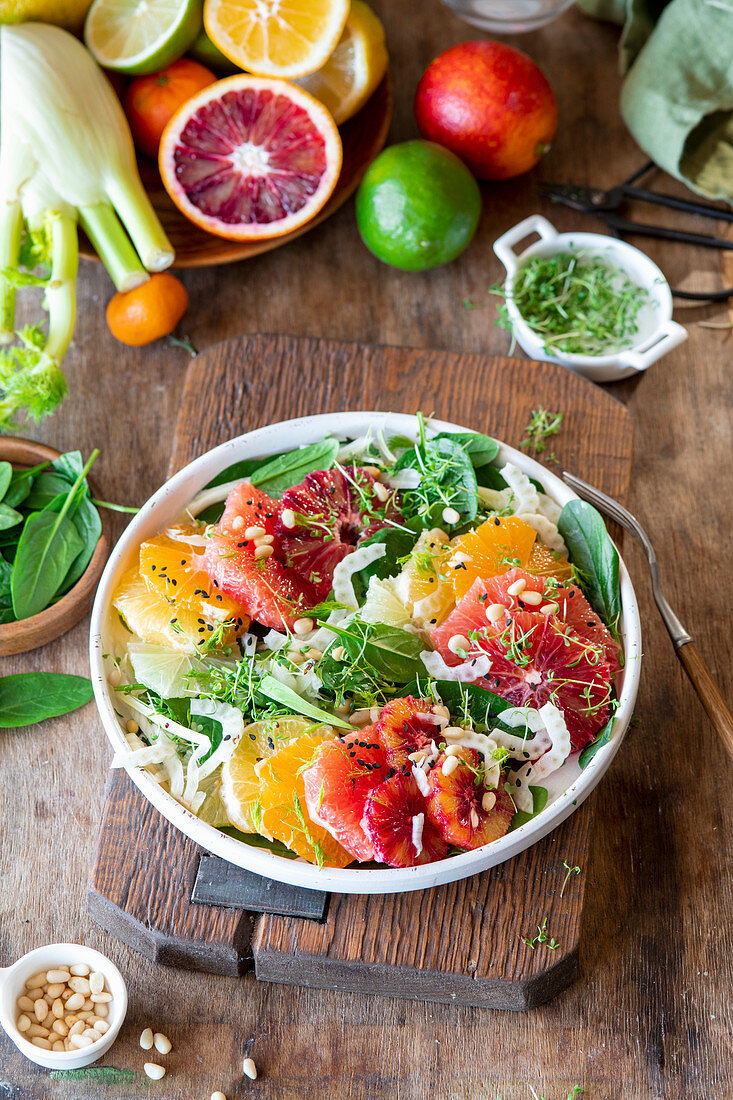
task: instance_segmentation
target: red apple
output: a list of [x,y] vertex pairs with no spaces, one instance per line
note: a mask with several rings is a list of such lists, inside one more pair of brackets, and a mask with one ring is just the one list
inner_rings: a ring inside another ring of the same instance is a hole
[[530,170],[549,148],[557,127],[557,106],[552,89],[538,66],[524,53],[497,41],[483,40],[460,44],[447,50],[432,61],[418,84],[414,108],[420,133],[425,139],[441,144],[456,153],[480,179],[502,180],[512,178]]

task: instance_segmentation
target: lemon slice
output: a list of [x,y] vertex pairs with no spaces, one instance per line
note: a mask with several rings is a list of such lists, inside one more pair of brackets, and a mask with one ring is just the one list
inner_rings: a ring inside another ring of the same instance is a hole
[[105,68],[133,75],[157,72],[182,56],[197,37],[202,27],[200,0],[94,0],[86,19],[84,35],[86,45],[99,64]]
[[369,6],[361,0],[352,0],[351,9],[342,36],[333,53],[321,69],[295,81],[328,108],[337,124],[341,124],[353,116],[369,98],[386,72],[388,59],[383,25]]
[[341,38],[349,11],[349,0],[205,0],[204,21],[207,34],[222,53],[238,66],[255,75],[291,78],[303,76],[323,67]]

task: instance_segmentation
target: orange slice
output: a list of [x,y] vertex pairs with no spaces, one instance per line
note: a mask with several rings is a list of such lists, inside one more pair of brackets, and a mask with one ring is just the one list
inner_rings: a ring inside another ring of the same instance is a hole
[[560,553],[552,549],[538,539],[532,549],[526,568],[528,573],[538,577],[553,577],[562,582],[570,580],[573,575],[573,567]]
[[447,572],[457,600],[466,593],[477,578],[486,579],[501,574],[516,566],[526,568],[537,534],[527,523],[513,516],[505,517],[494,516],[477,528],[453,540]]
[[255,722],[246,727],[231,757],[223,764],[221,779],[221,794],[230,822],[244,832],[262,832],[262,812],[260,799],[261,783],[257,767],[260,762],[304,735],[313,725],[295,716],[266,721]]
[[448,577],[448,564],[452,554],[447,534],[438,528],[421,534],[402,572],[407,579],[407,596],[414,615],[422,618],[432,627],[441,623],[455,604],[455,591]]
[[291,78],[303,76],[322,67],[334,50],[343,32],[349,12],[349,0],[204,0],[204,21],[207,34],[222,53],[241,68],[258,75]]
[[287,847],[305,859],[320,866],[346,867],[354,858],[321,826],[311,821],[306,805],[303,772],[314,760],[318,749],[325,739],[323,730],[329,731],[328,736],[334,735],[329,727],[321,727],[319,732],[305,734],[267,759],[259,768],[261,817],[261,832],[281,841]]

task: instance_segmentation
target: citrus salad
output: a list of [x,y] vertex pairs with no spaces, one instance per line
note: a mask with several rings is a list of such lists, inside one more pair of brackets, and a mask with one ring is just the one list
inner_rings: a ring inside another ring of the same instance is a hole
[[236,463],[198,494],[178,521],[145,542],[115,590],[115,651],[107,655],[113,698],[128,744],[114,765],[146,768],[171,795],[201,819],[242,840],[322,867],[372,864],[405,867],[432,862],[491,843],[540,812],[548,798],[547,780],[575,753],[582,768],[610,735],[616,703],[614,680],[621,669],[619,559],[598,512],[576,499],[561,507],[516,464],[502,461],[498,442],[480,433],[437,431],[418,413],[411,438],[370,430],[355,440],[326,439],[295,450]]

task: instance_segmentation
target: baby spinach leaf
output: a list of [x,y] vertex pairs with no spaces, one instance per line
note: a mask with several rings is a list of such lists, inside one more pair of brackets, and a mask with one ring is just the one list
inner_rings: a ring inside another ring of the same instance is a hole
[[91,682],[86,678],[73,675],[43,672],[33,672],[0,677],[0,728],[15,728],[29,725],[76,710],[91,700],[93,693]]
[[478,469],[476,473],[477,481],[477,485],[497,491],[501,491],[509,487],[497,467],[491,464],[486,464]]
[[609,536],[604,522],[598,511],[585,501],[571,500],[563,508],[558,523],[558,528],[568,548],[570,559],[578,571],[581,588],[592,606],[612,631],[616,632],[621,613],[621,603],[619,577],[619,556]]
[[611,717],[604,727],[600,730],[593,741],[586,745],[579,755],[578,762],[581,769],[584,769],[591,761],[599,750],[601,748],[610,742],[613,726],[615,721],[615,717]]
[[22,514],[11,507],[4,503],[0,503],[0,530],[6,530],[16,526],[23,520]]
[[67,591],[76,583],[86,570],[93,555],[102,532],[102,525],[99,513],[91,501],[88,495],[83,495],[79,501],[71,516],[72,521],[82,541],[82,549],[72,563],[63,581],[62,591]]
[[11,464],[6,461],[0,461],[0,501],[2,501],[13,477],[13,469]]
[[510,728],[502,725],[499,719],[501,712],[512,706],[508,701],[477,685],[450,681],[437,680],[435,686],[441,699],[455,717],[465,715],[471,719],[474,725],[489,727],[502,726],[506,731]]
[[480,468],[492,462],[496,457],[499,451],[499,445],[495,439],[480,433],[440,433],[432,438],[432,442],[438,439],[448,439],[458,444],[470,458],[474,468]]
[[372,536],[362,541],[361,546],[380,544],[386,544],[386,551],[385,555],[351,576],[358,602],[362,602],[368,588],[369,582],[373,576],[384,578],[396,574],[400,568],[399,561],[411,552],[414,546],[417,536],[413,533],[390,527],[386,527],[378,531]]
[[26,521],[19,543],[13,567],[12,582],[13,609],[18,619],[29,618],[49,606],[62,584],[72,563],[83,548],[83,543],[73,523],[67,516],[49,511],[32,513]]
[[4,497],[4,503],[12,507],[18,507],[28,496],[36,474],[47,467],[50,463],[46,462],[27,469],[14,470],[11,481]]
[[6,559],[0,555],[0,623],[5,623],[15,621],[15,617],[12,607],[11,580],[12,574],[12,567]]
[[206,489],[215,487],[232,481],[245,480],[249,479],[250,475],[264,464],[289,453],[290,452],[281,452],[276,455],[243,460],[230,465],[223,470],[204,487]]
[[334,439],[326,439],[322,441],[288,453],[268,461],[249,476],[251,483],[269,494],[277,494],[300,482],[311,472],[328,469],[334,464],[339,448],[339,442]]
[[419,654],[425,650],[425,643],[414,635],[399,628],[381,624],[369,624],[355,618],[345,624],[329,625],[328,629],[334,633],[344,645],[349,660],[367,664],[377,676],[394,683],[405,683],[426,671]]
[[70,484],[74,484],[80,476],[84,479],[90,464],[84,465],[81,453],[79,450],[67,452],[61,455],[51,463],[52,469],[69,479]]
[[41,473],[35,478],[31,489],[24,502],[24,506],[33,511],[41,511],[54,501],[57,497],[67,495],[72,488],[74,479],[70,479],[65,475],[53,470],[49,470]]
[[421,475],[421,481],[417,488],[403,492],[403,514],[408,518],[419,518],[425,527],[445,525],[442,514],[445,507],[451,507],[458,511],[464,521],[475,519],[477,511],[477,483],[476,474],[470,459],[463,449],[455,440],[444,437],[420,442],[402,454],[395,465],[395,471],[408,468],[417,469]]
[[294,691],[272,676],[266,674],[257,685],[256,693],[280,704],[287,708],[289,712],[312,718],[320,723],[347,729],[351,731],[352,727],[345,721],[317,707],[303,699]]
[[275,854],[288,859],[298,859],[297,853],[293,852],[287,848],[279,841],[275,840],[271,841],[264,837],[258,834],[247,834],[243,833],[234,826],[220,826],[219,830],[227,835],[235,838],[250,846],[267,849]]
[[533,809],[531,813],[523,811],[517,811],[512,818],[509,831],[513,831],[534,818],[545,808],[548,800],[548,791],[544,787],[531,785],[529,789],[533,797]]
[[223,731],[221,722],[210,716],[204,715],[196,715],[194,719],[196,726],[205,736],[209,737],[211,744],[210,748],[205,755],[201,758],[200,763],[205,762],[211,756],[221,743],[222,735]]

